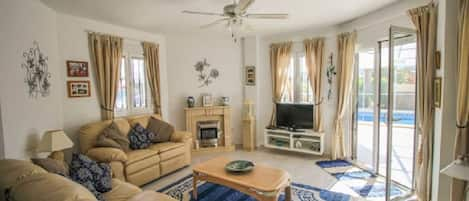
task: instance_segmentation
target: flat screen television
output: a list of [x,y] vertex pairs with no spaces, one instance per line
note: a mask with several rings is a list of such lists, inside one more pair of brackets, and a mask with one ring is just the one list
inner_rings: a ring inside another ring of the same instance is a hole
[[309,129],[313,128],[314,105],[310,104],[294,104],[276,103],[276,119],[277,127],[284,128],[305,129]]

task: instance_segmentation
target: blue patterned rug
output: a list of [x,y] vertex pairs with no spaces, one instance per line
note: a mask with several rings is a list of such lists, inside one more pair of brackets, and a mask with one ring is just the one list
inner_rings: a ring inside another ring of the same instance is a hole
[[[220,185],[207,182],[199,182],[197,187],[198,191],[198,201],[255,201],[255,199],[245,194],[233,189]],[[351,196],[322,189],[302,184],[292,183],[292,201],[352,201]],[[164,193],[180,201],[194,201],[191,197],[193,188],[192,183],[192,175],[189,175],[157,191],[163,193]],[[279,197],[279,201],[284,201],[285,199],[284,193]]]
[[[362,197],[368,199],[384,199],[386,191],[385,186],[385,178],[382,177],[353,165],[349,162],[344,160],[332,160],[328,161],[319,161],[315,163],[322,168],[327,172],[333,176],[341,183],[349,187],[358,194]],[[405,189],[395,184],[391,184],[391,198],[404,195],[406,191]]]

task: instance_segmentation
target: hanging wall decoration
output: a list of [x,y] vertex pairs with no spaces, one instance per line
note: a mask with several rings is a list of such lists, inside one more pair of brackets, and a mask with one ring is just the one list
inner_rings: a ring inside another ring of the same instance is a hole
[[212,81],[216,79],[219,77],[219,72],[217,69],[211,68],[210,69],[210,64],[208,64],[206,59],[205,59],[202,61],[197,62],[194,66],[197,73],[198,71],[198,80],[201,84],[198,88],[206,86],[214,82]]
[[331,52],[331,55],[329,57],[328,66],[326,72],[327,79],[328,83],[328,92],[327,96],[328,100],[330,100],[332,95],[332,86],[333,80],[337,73],[336,70],[335,66],[333,64],[333,55]]
[[24,68],[26,71],[25,79],[24,80],[27,85],[29,89],[29,93],[30,97],[35,98],[39,96],[45,97],[49,95],[51,83],[50,82],[51,74],[48,70],[48,57],[40,50],[38,41],[33,41],[33,47],[23,52],[24,61],[21,65],[21,68]]

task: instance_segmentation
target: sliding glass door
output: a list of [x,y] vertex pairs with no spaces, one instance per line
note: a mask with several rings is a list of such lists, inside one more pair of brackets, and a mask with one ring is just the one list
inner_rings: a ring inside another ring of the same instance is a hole
[[391,183],[396,183],[404,186],[409,189],[409,194],[413,191],[415,174],[414,172],[417,136],[415,130],[416,109],[415,105],[416,101],[416,52],[416,36],[413,30],[397,27],[390,27],[389,46],[388,94],[387,100],[389,110],[385,118],[389,120],[387,123],[387,137],[386,141],[387,145],[386,154],[387,158],[386,169],[387,196],[389,199],[392,195]]
[[[353,158],[356,164],[375,173],[380,176],[385,177],[386,185],[386,200],[407,195],[413,192],[414,186],[414,165],[416,150],[415,119],[416,85],[416,38],[413,30],[395,27],[391,27],[388,40],[379,40],[374,48],[361,49],[357,55],[356,76],[356,102],[353,140],[354,144]],[[396,186],[407,192],[396,192]]]

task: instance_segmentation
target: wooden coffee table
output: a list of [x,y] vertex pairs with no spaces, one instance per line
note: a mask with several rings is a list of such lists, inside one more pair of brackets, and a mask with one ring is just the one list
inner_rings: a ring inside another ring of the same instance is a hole
[[285,189],[285,201],[291,201],[291,197],[290,176],[286,171],[276,168],[256,164],[255,168],[249,173],[238,175],[229,173],[224,169],[226,164],[233,160],[223,157],[218,157],[198,164],[193,167],[193,198],[197,201],[197,181],[205,181],[225,186],[237,190],[253,197],[259,201],[277,201],[280,194]]

